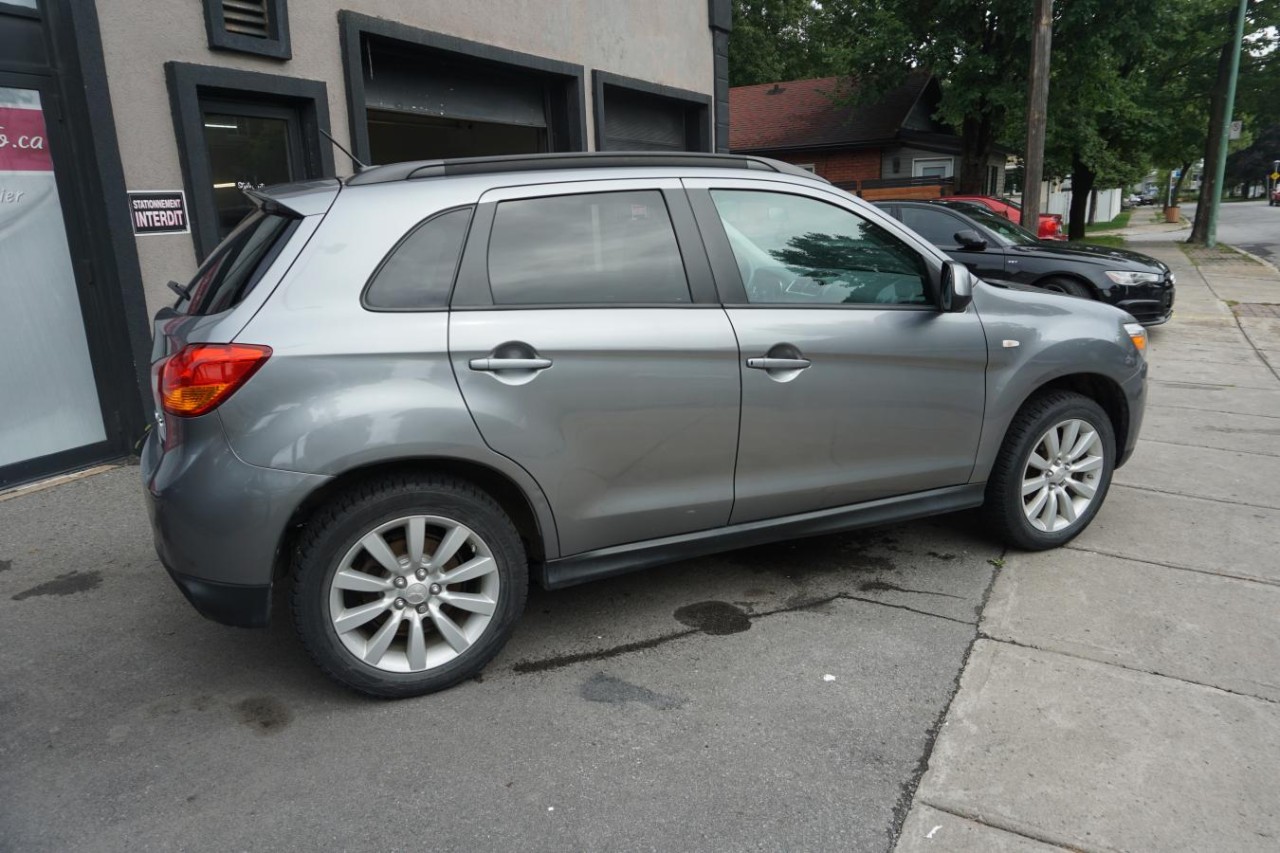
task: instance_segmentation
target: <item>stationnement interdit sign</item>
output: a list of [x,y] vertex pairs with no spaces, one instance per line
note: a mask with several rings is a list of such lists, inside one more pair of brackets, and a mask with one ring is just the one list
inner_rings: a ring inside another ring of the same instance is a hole
[[173,191],[132,191],[128,193],[134,235],[188,233],[190,228],[184,193],[180,190]]

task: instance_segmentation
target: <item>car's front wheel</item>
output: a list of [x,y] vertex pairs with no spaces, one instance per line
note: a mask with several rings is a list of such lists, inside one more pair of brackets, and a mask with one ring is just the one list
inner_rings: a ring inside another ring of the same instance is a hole
[[1044,289],[1053,292],[1074,296],[1078,298],[1093,299],[1092,293],[1088,287],[1079,281],[1067,278],[1050,278],[1039,285]]
[[524,606],[529,578],[521,540],[506,514],[491,497],[467,482],[445,477],[388,477],[367,482],[346,491],[316,513],[307,525],[297,554],[292,603],[295,626],[304,645],[319,667],[335,680],[362,693],[391,699],[442,690],[478,673],[502,647]]
[[1028,550],[1041,550],[1065,544],[1086,528],[1101,507],[1110,484],[1115,461],[1115,433],[1107,413],[1093,400],[1075,392],[1050,392],[1033,397],[1020,410],[1009,427],[987,485],[985,511],[996,532],[1009,543]]

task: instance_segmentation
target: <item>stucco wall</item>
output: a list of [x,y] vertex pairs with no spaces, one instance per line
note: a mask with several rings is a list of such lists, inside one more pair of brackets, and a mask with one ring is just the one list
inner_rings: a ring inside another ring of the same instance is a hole
[[[596,69],[710,95],[714,84],[714,58],[707,3],[696,0],[347,0],[291,0],[288,13],[293,59],[284,61],[208,49],[202,0],[97,0],[105,62],[127,187],[132,190],[176,189],[184,187],[163,64],[170,60],[315,79],[327,83],[332,134],[346,145],[349,133],[337,11],[344,9],[503,48],[582,65],[588,76],[585,109],[589,146],[594,148],[589,71]],[[173,300],[165,285],[169,279],[186,280],[194,273],[196,257],[191,235],[160,235],[138,237],[138,251],[150,311]],[[334,157],[339,175],[350,174],[348,161],[340,155]]]

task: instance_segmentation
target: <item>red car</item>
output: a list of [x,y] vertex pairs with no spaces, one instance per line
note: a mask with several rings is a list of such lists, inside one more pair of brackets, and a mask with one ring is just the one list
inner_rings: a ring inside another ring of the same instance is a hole
[[[947,202],[966,202],[976,204],[994,212],[1017,224],[1021,224],[1021,207],[1015,203],[994,197],[975,195],[955,195],[944,197]],[[1039,217],[1038,237],[1042,240],[1067,240],[1062,230],[1062,216],[1057,214],[1048,214],[1042,213]]]

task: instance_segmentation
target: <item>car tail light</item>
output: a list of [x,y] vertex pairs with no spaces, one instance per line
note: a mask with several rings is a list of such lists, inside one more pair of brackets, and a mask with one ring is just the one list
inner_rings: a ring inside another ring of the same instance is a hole
[[158,390],[162,409],[173,416],[194,417],[211,411],[227,399],[265,363],[272,351],[269,347],[244,344],[190,344],[159,364]]

